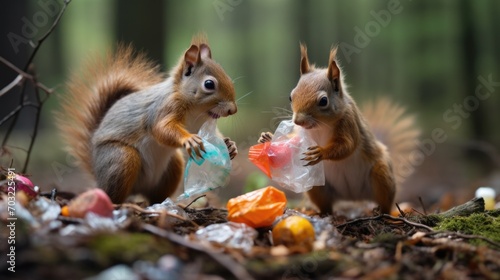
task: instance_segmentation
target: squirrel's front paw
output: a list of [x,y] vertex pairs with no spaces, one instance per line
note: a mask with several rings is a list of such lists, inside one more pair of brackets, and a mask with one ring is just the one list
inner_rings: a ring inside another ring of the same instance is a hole
[[234,158],[238,153],[237,146],[236,148],[236,143],[229,138],[230,137],[226,137],[225,136],[224,141],[227,147],[229,154],[231,160],[235,159]]
[[308,162],[303,166],[309,166],[314,165],[320,162],[323,158],[323,151],[321,147],[319,146],[312,146],[307,149],[307,152],[303,153],[304,157],[304,158],[300,159]]
[[183,145],[187,152],[190,157],[193,158],[193,152],[200,158],[202,158],[201,152],[205,152],[205,151],[202,139],[198,135],[194,134],[192,134],[192,135],[184,140]]
[[270,132],[263,132],[258,140],[259,143],[263,143],[268,142],[272,140],[273,134]]

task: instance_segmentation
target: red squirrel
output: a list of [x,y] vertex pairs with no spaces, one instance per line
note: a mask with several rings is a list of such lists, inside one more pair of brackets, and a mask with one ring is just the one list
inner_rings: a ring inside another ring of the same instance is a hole
[[[304,128],[318,145],[308,148],[304,155],[305,165],[314,165],[322,161],[324,165],[326,184],[322,186],[316,186],[307,192],[311,200],[319,209],[322,214],[331,214],[333,203],[339,200],[372,200],[378,204],[382,213],[389,213],[395,198],[396,186],[403,181],[400,160],[408,157],[415,146],[419,133],[412,116],[403,116],[404,109],[392,104],[386,100],[381,100],[366,110],[365,117],[348,92],[344,83],[343,74],[337,63],[336,54],[338,48],[331,48],[328,68],[317,68],[309,63],[306,46],[301,44],[300,78],[290,97],[294,123]],[[259,142],[271,141],[272,133],[266,132],[261,135]],[[374,133],[378,133],[379,139],[375,138]]]
[[[201,138],[196,134],[203,123],[211,118],[227,117],[237,112],[233,82],[220,65],[214,61],[205,35],[201,34],[193,37],[191,44],[167,77],[159,71],[158,67],[146,58],[144,54],[136,54],[131,46],[120,46],[114,55],[108,55],[105,59],[90,61],[83,71],[72,76],[68,84],[68,95],[63,97],[62,108],[58,115],[58,124],[71,152],[89,173],[93,175],[98,186],[104,189],[114,203],[123,203],[130,194],[142,194],[152,203],[160,202],[174,193],[182,179],[185,162],[182,151],[183,147],[191,157],[192,152],[201,157],[204,150]],[[224,138],[232,160],[237,153],[236,144],[228,138]]]

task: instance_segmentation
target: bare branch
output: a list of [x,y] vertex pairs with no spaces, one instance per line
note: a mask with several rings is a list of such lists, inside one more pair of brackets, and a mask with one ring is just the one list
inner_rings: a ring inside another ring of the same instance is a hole
[[37,43],[34,48],[34,50],[27,62],[24,68],[25,73],[32,62],[39,49],[41,45],[45,40],[53,31],[58,24],[68,5],[71,1],[72,0],[64,0],[64,4],[59,13],[57,17],[48,31],[39,39],[38,39]]
[[18,85],[23,81],[23,76],[21,75],[17,75],[15,79],[1,90],[0,91],[0,97],[11,90],[13,88]]
[[[40,122],[42,109],[44,102],[41,101],[40,96],[39,88],[35,87],[34,89],[38,104],[39,104],[37,110],[36,108],[35,124],[33,129],[33,133],[31,137],[30,143],[28,148],[26,157],[22,171],[22,173],[26,173],[28,164],[30,159],[35,140],[37,136]],[[34,83],[37,84],[37,82],[36,75],[32,75]]]
[[[53,91],[43,84],[36,81],[35,82],[35,78],[31,75],[20,69],[4,58],[0,56],[0,62],[4,63],[5,65],[16,72],[21,76],[33,82],[34,86],[39,88],[46,92],[47,94],[51,94]],[[21,78],[20,83],[22,80]]]
[[1,126],[7,121],[11,118],[15,116],[17,114],[25,107],[29,107],[38,108],[39,106],[33,103],[29,102],[22,103],[24,104],[19,105],[7,115],[1,120],[0,121],[0,126]]
[[[27,168],[35,140],[38,133],[39,126],[41,115],[41,111],[44,103],[53,91],[53,90],[38,82],[34,70],[30,71],[34,74],[27,73],[40,47],[47,37],[54,31],[71,0],[65,0],[64,4],[49,30],[38,40],[23,70],[20,69],[4,58],[0,57],[0,61],[11,69],[18,73],[18,77],[0,91],[0,97],[4,94],[9,91],[17,85],[21,85],[19,104],[14,110],[0,121],[0,125],[1,125],[12,118],[14,118],[9,127],[5,136],[2,141],[2,150],[6,144],[17,122],[21,110],[27,106],[33,106],[36,110],[36,116],[34,128],[27,154],[22,172],[26,173]],[[26,102],[26,80],[33,82],[37,104]],[[40,93],[40,89],[46,93],[46,95],[42,100]]]

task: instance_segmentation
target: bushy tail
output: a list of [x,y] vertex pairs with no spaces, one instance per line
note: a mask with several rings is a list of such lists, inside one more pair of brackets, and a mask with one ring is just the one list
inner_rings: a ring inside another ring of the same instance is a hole
[[411,164],[410,157],[411,152],[417,148],[418,139],[420,135],[420,130],[416,123],[415,116],[406,114],[405,108],[395,104],[386,98],[382,98],[373,102],[369,102],[360,108],[366,120],[369,124],[376,138],[387,146],[389,152],[392,160],[395,176],[397,186],[400,186],[409,175],[413,172],[414,168]]
[[109,53],[103,58],[98,59],[94,58],[86,62],[82,70],[73,73],[67,85],[67,90],[61,101],[62,109],[56,113],[57,125],[66,143],[68,150],[88,172],[92,174],[91,157],[91,137],[109,108],[119,99],[130,93],[141,90],[163,81],[164,77],[159,72],[159,67],[147,59],[144,54],[136,54],[131,46],[120,45],[114,55]]

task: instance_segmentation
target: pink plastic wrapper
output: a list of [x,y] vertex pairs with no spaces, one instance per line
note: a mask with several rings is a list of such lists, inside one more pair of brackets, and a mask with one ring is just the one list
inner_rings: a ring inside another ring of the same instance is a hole
[[292,121],[282,121],[275,132],[271,141],[265,143],[252,146],[249,151],[249,160],[265,173],[269,177],[275,181],[283,188],[299,193],[309,190],[314,186],[320,186],[325,184],[324,166],[322,162],[312,166],[304,166],[307,162],[300,159],[304,157],[303,153],[306,152],[308,147],[317,145],[314,140],[310,137],[302,127],[294,125]]

